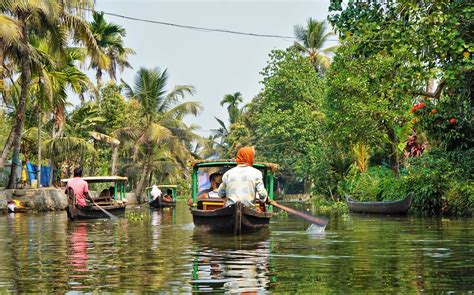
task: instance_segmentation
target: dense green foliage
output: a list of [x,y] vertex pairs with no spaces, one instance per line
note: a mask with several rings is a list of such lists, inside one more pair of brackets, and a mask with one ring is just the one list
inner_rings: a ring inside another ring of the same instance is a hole
[[[472,153],[472,96],[470,86],[473,76],[472,37],[472,7],[466,1],[443,1],[415,3],[408,1],[394,1],[390,2],[368,1],[351,2],[343,9],[339,1],[332,1],[333,14],[329,18],[343,42],[343,48],[337,52],[327,78],[326,109],[328,113],[328,121],[333,131],[334,141],[341,140],[341,147],[347,150],[357,141],[365,144],[374,158],[371,162],[373,166],[366,172],[359,171],[352,166],[344,180],[338,184],[339,193],[348,192],[367,200],[397,199],[412,191],[416,194],[412,210],[434,214],[468,214],[474,212],[472,177],[472,169],[460,163],[459,158],[467,159]],[[408,136],[416,133],[426,149],[423,155],[412,158],[405,146]],[[385,167],[390,165],[395,174]]]
[[[12,111],[13,122],[1,115],[0,143],[2,147],[1,170],[6,159],[15,159],[15,165],[19,160],[53,166],[53,182],[60,178],[70,177],[73,167],[83,166],[86,175],[104,175],[117,174],[129,176],[129,185],[132,190],[139,186],[138,195],[150,183],[168,183],[183,179],[188,175],[186,160],[190,158],[192,143],[200,139],[193,132],[193,127],[188,127],[182,120],[188,114],[196,114],[200,109],[198,102],[180,102],[184,97],[194,93],[193,86],[177,86],[166,93],[168,75],[166,70],[140,69],[132,88],[125,83],[116,84],[116,73],[131,65],[126,60],[133,50],[125,47],[123,38],[127,32],[123,27],[106,21],[103,13],[93,13],[89,22],[82,8],[93,9],[93,1],[28,1],[3,1],[0,7],[0,92],[2,99]],[[85,64],[96,71],[97,86],[93,85],[82,69]],[[71,103],[70,90],[79,96],[81,104],[70,110],[66,108]],[[8,185],[14,188],[19,180],[12,173]],[[104,72],[108,75],[109,83],[103,83]],[[14,141],[5,142],[10,133]]]
[[317,31],[320,37],[323,31],[315,29],[317,22],[312,21],[295,31],[302,43],[285,51],[273,51],[267,65],[262,72],[263,89],[246,108],[239,121],[231,126],[225,138],[231,155],[241,145],[252,144],[256,146],[259,159],[276,162],[282,165],[279,181],[281,191],[289,193],[300,182],[299,191],[321,193],[329,197],[325,200],[318,196],[316,204],[330,209],[334,201],[335,211],[339,200],[346,192],[361,200],[392,200],[401,198],[411,191],[415,193],[414,211],[430,214],[471,214],[474,210],[471,166],[458,160],[471,157],[473,142],[471,85],[473,80],[472,41],[472,7],[464,1],[443,1],[415,3],[403,1],[349,1],[348,5],[341,6],[341,1],[332,1],[329,19],[342,43],[327,71],[313,71],[315,58],[310,54],[297,55],[298,48],[324,46],[310,46],[308,39],[311,31]]
[[[340,0],[331,0],[329,21],[341,41],[340,46],[327,47],[326,40],[335,33],[327,30],[326,22],[310,18],[305,26],[295,25],[296,43],[284,50],[273,50],[261,74],[262,90],[246,106],[240,91],[227,94],[219,101],[229,114],[229,122],[216,117],[217,127],[212,135],[204,139],[194,133],[196,126],[183,123],[185,115],[196,115],[201,109],[199,102],[181,101],[194,93],[194,87],[182,84],[168,90],[168,70],[139,68],[133,84],[117,83],[117,71],[130,66],[126,58],[134,51],[124,46],[124,27],[106,21],[103,13],[93,13],[90,22],[74,6],[93,7],[92,1],[48,1],[49,5],[39,5],[37,1],[6,2],[0,6],[0,94],[13,116],[0,115],[0,143],[3,147],[0,169],[5,159],[17,159],[34,161],[55,166],[55,178],[69,176],[72,168],[79,165],[86,167],[86,174],[119,174],[129,176],[129,186],[140,194],[152,183],[178,183],[184,193],[189,173],[185,162],[194,157],[213,157],[232,158],[240,146],[253,145],[257,148],[257,160],[279,163],[277,190],[284,193],[317,193],[315,205],[339,212],[347,210],[340,202],[345,192],[361,200],[394,200],[412,191],[416,194],[412,210],[423,213],[465,215],[474,212],[472,95],[473,73],[473,7],[466,1],[350,1],[344,6]],[[79,66],[86,64],[96,71],[97,84],[93,84]],[[81,104],[69,110],[68,88],[80,97]],[[14,186],[16,178],[10,177],[10,186]],[[109,83],[103,83],[105,73]]]
[[4,146],[5,142],[6,142],[11,125],[5,113],[2,112],[4,111],[0,111],[0,146]]
[[234,125],[231,131],[230,139],[241,144],[254,144],[257,148],[257,158],[279,163],[283,177],[295,177],[307,183],[315,182],[323,171],[321,166],[324,149],[319,148],[323,145],[323,116],[321,112],[323,93],[322,81],[317,76],[314,68],[309,60],[293,49],[285,51],[276,50],[271,53],[269,64],[262,70],[263,81],[262,79],[263,90],[257,98],[253,100],[248,109],[243,121],[247,123],[247,127],[239,125]]

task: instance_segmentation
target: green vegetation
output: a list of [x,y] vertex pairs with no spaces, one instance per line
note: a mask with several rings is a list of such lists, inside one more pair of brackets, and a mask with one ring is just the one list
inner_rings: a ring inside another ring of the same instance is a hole
[[330,66],[319,63],[318,53],[324,53],[322,39],[327,36],[323,24],[310,19],[305,27],[297,26],[294,33],[300,42],[286,50],[273,51],[262,73],[263,90],[244,109],[238,122],[232,125],[224,141],[231,155],[240,144],[256,145],[259,160],[278,162],[282,167],[279,176],[280,190],[291,194],[297,187],[300,192],[316,194],[315,205],[323,210],[345,212],[345,207],[340,201],[346,192],[361,200],[390,200],[402,198],[410,191],[416,193],[412,211],[428,214],[470,215],[474,212],[474,198],[472,164],[473,142],[471,85],[473,80],[473,65],[472,8],[464,1],[430,1],[417,4],[403,0],[390,2],[382,1],[351,1],[343,7],[340,1],[331,1],[329,20],[341,41]]
[[[275,162],[281,166],[278,176],[278,190],[284,193],[309,193],[314,195],[314,205],[324,211],[346,212],[342,197],[346,192],[358,200],[394,200],[412,191],[416,194],[412,210],[427,214],[467,215],[474,213],[472,100],[473,68],[473,8],[465,1],[350,1],[344,6],[340,0],[332,0],[328,20],[335,32],[330,32],[327,22],[308,19],[305,25],[294,26],[296,42],[288,48],[270,52],[267,64],[261,71],[262,90],[246,106],[240,92],[228,93],[219,102],[229,115],[229,122],[216,117],[216,128],[211,136],[203,139],[194,133],[196,126],[183,123],[184,116],[199,114],[201,103],[183,100],[195,93],[192,85],[179,85],[169,90],[167,69],[138,68],[134,83],[117,82],[117,72],[130,67],[128,57],[135,52],[124,44],[125,29],[106,20],[103,13],[93,13],[89,22],[79,7],[93,8],[92,1],[63,1],[3,1],[0,6],[0,94],[10,113],[0,113],[0,143],[3,147],[0,168],[6,159],[27,160],[55,167],[53,179],[69,176],[72,168],[81,164],[88,175],[116,174],[129,176],[129,188],[141,196],[145,187],[153,183],[177,183],[183,196],[187,195],[189,172],[186,164],[189,159],[211,157],[232,158],[240,146],[253,145],[257,148],[257,160]],[[80,68],[85,65],[96,72],[95,86]],[[78,96],[82,103],[69,111],[66,107],[71,104],[70,91]],[[341,44],[327,47],[328,38],[337,35]],[[15,187],[18,181],[12,173],[8,186]]]
[[[54,167],[53,183],[59,178],[69,177],[74,166],[83,166],[86,175],[126,174],[129,178],[129,189],[136,190],[139,197],[149,183],[171,183],[186,179],[188,174],[186,163],[192,156],[191,150],[192,144],[200,139],[193,131],[195,127],[186,125],[182,119],[188,114],[197,114],[201,108],[198,102],[181,102],[185,96],[195,94],[192,86],[177,86],[166,93],[168,70],[150,69],[139,69],[133,85],[117,82],[117,72],[131,67],[127,59],[134,51],[124,45],[125,28],[106,21],[103,13],[92,13],[91,22],[87,20],[83,9],[93,9],[94,1],[63,1],[2,1],[0,5],[0,45],[0,81],[2,101],[11,112],[13,120],[1,113],[0,141],[2,148],[1,169],[5,159],[13,159],[16,166],[21,159]],[[69,112],[66,107],[71,104],[72,98],[67,95],[72,92],[77,94],[81,103]],[[82,70],[86,65],[96,71],[96,86]],[[9,187],[16,187],[18,180],[13,172],[10,176]]]

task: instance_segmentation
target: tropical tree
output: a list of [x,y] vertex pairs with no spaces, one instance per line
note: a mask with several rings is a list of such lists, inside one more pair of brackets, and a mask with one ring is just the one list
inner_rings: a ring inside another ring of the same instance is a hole
[[126,33],[125,29],[118,25],[105,20],[103,12],[92,12],[93,20],[90,24],[90,29],[101,51],[101,55],[97,56],[99,58],[93,58],[91,61],[91,68],[96,70],[97,89],[101,88],[103,72],[105,70],[107,71],[111,80],[115,82],[116,80],[117,67],[121,72],[126,68],[131,68],[131,66],[127,60],[129,55],[135,53],[132,49],[124,47],[123,37],[125,37]]
[[165,149],[170,152],[170,154],[181,166],[184,169],[187,160],[190,156],[190,151],[187,149],[189,140],[197,139],[196,135],[192,134],[182,120],[185,115],[190,114],[197,115],[201,108],[199,102],[189,102],[177,103],[187,94],[194,94],[194,87],[189,85],[180,85],[176,86],[170,91],[166,90],[168,78],[167,70],[151,69],[141,68],[137,73],[133,87],[125,84],[125,92],[127,97],[138,102],[140,105],[141,120],[134,126],[124,128],[121,132],[128,133],[133,141],[132,154],[132,158],[136,161],[142,158],[142,166],[136,190],[137,197],[142,201],[145,201],[142,195],[153,166],[153,159],[156,152]]
[[[92,55],[99,53],[97,44],[90,31],[86,21],[81,16],[82,8],[93,8],[93,2],[81,0],[51,0],[47,1],[29,0],[23,1],[2,1],[0,4],[0,10],[1,14],[9,18],[9,22],[14,22],[19,34],[19,39],[16,48],[19,58],[19,66],[21,74],[21,91],[18,102],[16,106],[16,114],[15,123],[13,129],[13,144],[12,172],[10,175],[9,187],[15,187],[17,181],[15,172],[19,157],[22,133],[24,126],[26,108],[28,96],[28,92],[31,82],[31,77],[32,63],[38,59],[30,45],[30,37],[34,35],[44,35],[49,34],[51,47],[55,49],[60,50],[66,46],[71,32],[74,40],[79,41],[86,45]],[[3,20],[7,19],[3,16]]]
[[305,26],[297,25],[294,26],[294,33],[298,42],[295,42],[294,47],[306,55],[307,55],[313,65],[318,72],[323,72],[328,69],[331,61],[328,54],[333,53],[338,47],[337,45],[326,48],[323,49],[324,44],[328,41],[331,36],[335,36],[333,32],[328,31],[327,25],[325,21],[318,21],[312,18],[309,18]]
[[[327,169],[323,160],[326,144],[325,140],[322,108],[323,94],[323,82],[314,72],[314,68],[310,61],[293,48],[285,50],[275,50],[271,52],[268,64],[262,71],[263,80],[261,82],[264,88],[260,94],[250,102],[241,122],[232,125],[228,139],[230,146],[230,151],[234,151],[242,144],[254,144],[258,152],[257,157],[262,160],[280,163],[282,174],[294,176],[293,181],[297,180],[301,183],[306,183],[308,191],[313,183],[324,184]],[[323,190],[328,186],[320,185],[318,189]]]
[[239,103],[243,103],[243,98],[241,93],[240,92],[236,92],[232,94],[227,94],[225,95],[220,103],[221,106],[227,105],[228,114],[229,116],[229,120],[230,124],[236,123],[238,119],[241,112],[239,108]]

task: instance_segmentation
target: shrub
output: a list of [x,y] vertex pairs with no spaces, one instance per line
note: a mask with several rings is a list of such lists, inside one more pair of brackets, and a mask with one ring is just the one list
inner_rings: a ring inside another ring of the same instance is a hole
[[382,166],[370,167],[366,173],[359,173],[354,168],[350,170],[344,181],[340,182],[338,193],[346,192],[358,200],[370,201],[393,200],[402,198],[411,191],[415,193],[411,210],[420,213],[427,214],[470,215],[474,214],[474,186],[472,178],[474,166],[474,150],[470,150],[446,152],[437,150],[426,152],[422,156],[409,159],[408,165],[401,172],[400,178],[394,175],[389,168]]
[[317,196],[311,199],[313,200],[312,204],[312,211],[315,212],[326,215],[333,214],[343,214],[349,212],[348,207],[345,201],[337,201],[335,202],[328,200],[323,196]]
[[420,213],[433,214],[455,214],[466,215],[473,210],[473,203],[468,200],[472,200],[472,175],[469,171],[473,169],[467,165],[461,165],[462,159],[468,162],[473,160],[465,157],[473,152],[468,150],[463,152],[458,151],[449,153],[437,151],[432,151],[420,157],[411,159],[410,166],[408,167],[407,186],[415,194],[412,209]]
[[385,188],[389,183],[396,182],[395,178],[396,178],[392,171],[388,167],[382,166],[376,166],[374,167],[370,167],[365,173],[360,173],[352,166],[345,180],[340,185],[338,191],[340,195],[344,195],[345,192],[355,199],[366,201],[379,201],[384,199],[383,192]]
[[462,216],[467,215],[472,215],[474,212],[474,182],[470,181],[451,181],[449,187],[445,193],[442,197],[442,213],[450,215],[458,215]]

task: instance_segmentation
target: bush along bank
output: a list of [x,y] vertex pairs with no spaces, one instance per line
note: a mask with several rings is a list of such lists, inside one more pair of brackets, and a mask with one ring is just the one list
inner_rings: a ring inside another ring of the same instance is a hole
[[428,215],[441,215],[472,216],[474,212],[474,184],[473,180],[474,162],[474,148],[462,151],[447,151],[432,150],[419,157],[409,158],[400,172],[400,176],[395,176],[388,167],[382,166],[370,167],[366,172],[350,171],[345,179],[339,183],[339,193],[347,192],[358,200],[371,201],[393,200],[402,198],[411,191],[414,193],[414,198],[410,211],[416,213]]

